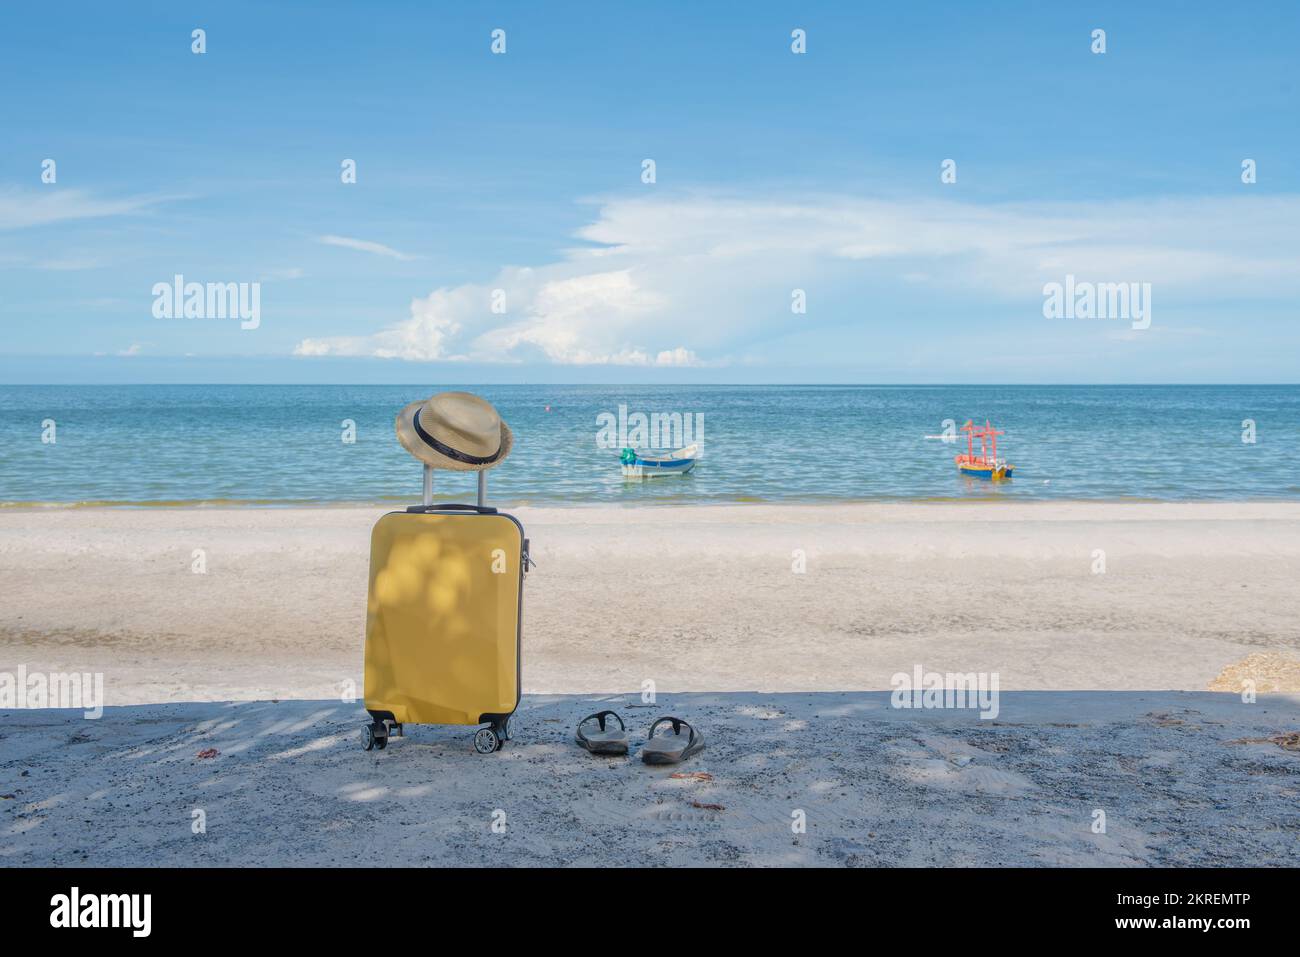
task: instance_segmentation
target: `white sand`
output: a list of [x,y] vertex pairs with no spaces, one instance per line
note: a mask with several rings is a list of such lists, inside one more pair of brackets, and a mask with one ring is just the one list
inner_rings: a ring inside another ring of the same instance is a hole
[[[998,671],[1003,689],[1205,690],[1222,670],[1254,653],[1300,655],[1300,504],[1296,504],[938,504],[902,505],[519,509],[539,565],[525,584],[525,691],[552,693],[634,690],[650,679],[661,692],[700,690],[816,691],[886,689],[891,675],[919,664],[936,671]],[[361,675],[369,528],[383,509],[324,509],[54,510],[0,512],[0,669],[103,671],[109,704],[332,697]],[[206,551],[207,574],[190,572],[195,548]],[[807,573],[790,571],[796,548],[807,553]],[[1106,572],[1092,574],[1095,549],[1105,550]]]
[[[1255,676],[1262,691],[1300,692],[1300,504],[1099,504],[956,504],[519,509],[540,566],[526,582],[524,648],[525,699],[517,742],[490,758],[473,754],[464,729],[419,728],[380,755],[359,750],[360,707],[338,703],[349,681],[360,685],[369,528],[383,509],[0,510],[0,670],[104,672],[109,713],[96,722],[65,712],[0,710],[0,861],[7,863],[472,863],[1299,864],[1300,755],[1267,739],[1300,729],[1300,696],[1275,694],[1248,705],[1230,691]],[[712,773],[713,781],[682,780],[627,760],[595,761],[569,743],[573,721],[597,707],[596,696],[634,691],[654,681],[659,706],[627,711],[638,729],[666,709],[697,719],[711,746],[689,769]],[[890,675],[920,666],[933,671],[998,672],[1003,696],[997,726],[963,712],[895,711],[886,706]],[[788,823],[795,808],[808,812],[808,833],[796,840]],[[207,810],[208,835],[190,834],[192,808]],[[507,811],[507,834],[489,830],[493,809]],[[206,551],[207,574],[191,573],[193,549]],[[1096,808],[1107,812],[1107,833],[1090,831]],[[806,573],[791,572],[796,549],[806,553]],[[1094,574],[1094,550],[1105,550],[1106,573]]]

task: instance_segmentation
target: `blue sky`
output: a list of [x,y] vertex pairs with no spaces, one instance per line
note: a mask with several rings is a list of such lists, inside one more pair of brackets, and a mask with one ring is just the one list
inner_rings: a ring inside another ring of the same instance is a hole
[[[929,3],[883,6],[799,3],[297,4],[253,3],[5,6],[0,31],[6,81],[0,88],[0,375],[5,381],[518,382],[1296,382],[1300,293],[1300,5]],[[1151,283],[1151,328],[1135,331],[1126,320],[1045,319],[1042,286],[1071,274],[1084,281]],[[152,287],[180,273],[189,281],[260,283],[261,322],[154,318]],[[807,31],[807,54],[790,52],[792,29]],[[340,183],[342,160],[357,161],[357,183]],[[191,53],[192,29],[206,30],[207,53]],[[506,30],[506,54],[491,53],[491,31]],[[1106,30],[1106,54],[1090,52],[1093,29]],[[1256,160],[1258,182],[1241,183],[1244,158]],[[956,160],[957,182],[940,183],[943,160]],[[57,182],[40,182],[44,159],[57,161]],[[805,290],[807,313],[790,311],[793,289]],[[656,183],[640,181],[645,158],[656,161]]]

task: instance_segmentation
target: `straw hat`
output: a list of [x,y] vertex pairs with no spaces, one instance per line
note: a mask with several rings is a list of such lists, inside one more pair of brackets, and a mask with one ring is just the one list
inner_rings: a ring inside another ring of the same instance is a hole
[[402,409],[395,421],[397,438],[403,447],[419,460],[436,468],[463,471],[480,471],[492,468],[508,457],[513,441],[512,432],[501,419],[493,405],[480,397],[466,392],[443,392],[422,401],[413,402]]

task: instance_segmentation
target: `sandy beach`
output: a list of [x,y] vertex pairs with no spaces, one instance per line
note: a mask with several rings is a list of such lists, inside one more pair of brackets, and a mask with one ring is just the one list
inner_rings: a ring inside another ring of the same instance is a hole
[[[1176,504],[1036,503],[600,508],[518,508],[539,567],[528,575],[524,603],[524,691],[532,693],[618,693],[652,681],[660,692],[883,690],[893,674],[913,670],[998,672],[1003,690],[1241,690],[1214,683],[1249,658],[1264,681],[1257,690],[1300,692],[1300,674],[1286,665],[1300,650],[1300,504]],[[360,686],[369,530],[384,508],[0,510],[0,668],[104,672],[107,704],[336,697],[349,680]],[[201,549],[207,572],[194,573],[195,550]]]
[[[0,517],[0,670],[103,672],[108,710],[96,721],[65,710],[0,710],[0,860],[7,864],[795,864],[1297,864],[1300,796],[1300,504],[1057,504],[1043,503],[519,509],[539,565],[525,583],[524,697],[515,740],[491,758],[473,754],[466,729],[417,727],[382,754],[360,749],[361,705],[342,700],[361,680],[368,532],[383,508],[5,510]],[[660,712],[695,719],[710,745],[679,777],[631,759],[595,760],[571,744],[573,722],[604,705],[620,708],[638,733]],[[889,678],[918,666],[930,671],[997,672],[1003,697],[995,721],[968,711],[892,709]],[[1259,700],[1242,702],[1243,679],[1254,680]],[[650,681],[659,700],[644,706],[638,692]],[[206,833],[192,833],[193,810],[205,812]],[[510,822],[504,835],[490,829],[496,810]],[[1091,829],[1097,809],[1108,815],[1104,834]],[[808,819],[803,835],[789,827],[797,810]]]
[[[475,755],[464,729],[420,728],[378,753],[359,748],[360,708],[333,701],[139,706],[110,710],[96,722],[54,711],[0,712],[0,762],[6,784],[0,798],[0,865],[188,866],[308,865],[679,866],[1300,866],[1300,753],[1279,745],[1283,729],[1300,728],[1300,701],[1270,695],[1247,707],[1232,695],[1207,693],[1015,692],[1004,695],[998,721],[985,722],[969,712],[893,710],[885,693],[674,694],[645,709],[634,696],[527,696],[521,706],[519,738],[495,756]],[[636,757],[641,734],[660,708],[689,716],[707,731],[706,749],[682,767],[650,768]],[[572,724],[603,707],[620,710],[633,728],[631,757],[595,758],[571,744]]]

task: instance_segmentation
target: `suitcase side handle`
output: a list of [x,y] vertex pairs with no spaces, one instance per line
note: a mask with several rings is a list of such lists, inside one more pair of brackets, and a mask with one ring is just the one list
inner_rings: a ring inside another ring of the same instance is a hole
[[424,513],[449,510],[456,511],[465,511],[476,512],[480,514],[497,514],[497,508],[488,506],[450,503],[413,506],[406,507],[406,513]]

